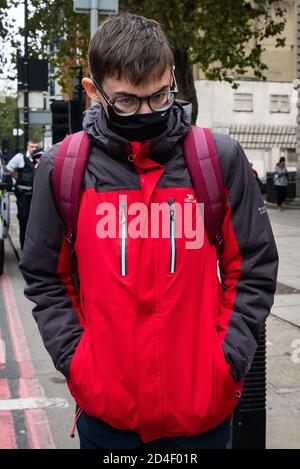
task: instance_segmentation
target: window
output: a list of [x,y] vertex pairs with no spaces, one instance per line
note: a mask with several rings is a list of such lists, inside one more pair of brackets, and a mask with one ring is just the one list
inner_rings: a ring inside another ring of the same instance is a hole
[[240,93],[234,93],[234,106],[233,110],[235,111],[252,112],[253,110],[253,96],[252,94]]
[[273,113],[289,113],[290,111],[290,96],[288,95],[271,95],[270,106],[270,112]]
[[291,166],[296,166],[297,158],[296,149],[287,149],[287,160],[288,164],[291,163],[292,163]]

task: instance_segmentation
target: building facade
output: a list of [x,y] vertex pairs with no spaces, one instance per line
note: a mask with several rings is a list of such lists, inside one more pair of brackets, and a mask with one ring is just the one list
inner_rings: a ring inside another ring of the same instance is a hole
[[296,147],[297,163],[297,196],[300,197],[300,1],[297,0],[297,10],[296,14],[297,28],[296,34],[297,38],[297,57],[296,64],[297,78],[295,87],[297,91],[298,95],[297,104],[298,111],[297,120],[297,143]]
[[[262,54],[262,61],[269,67],[264,73],[267,81],[260,81],[255,78],[251,69],[242,77],[236,77],[236,83],[240,86],[235,91],[230,84],[223,82],[206,81],[203,74],[199,69],[195,70],[196,86],[199,108],[197,123],[228,134],[235,138],[243,145],[248,157],[262,177],[269,171],[272,171],[280,156],[285,156],[287,160],[287,166],[292,170],[300,166],[297,159],[297,155],[300,151],[300,131],[299,135],[299,151],[296,152],[297,140],[297,105],[300,106],[300,98],[298,101],[298,92],[295,88],[295,79],[300,77],[300,49],[297,57],[297,28],[299,28],[298,35],[298,41],[300,47],[300,0],[285,0],[280,2],[286,10],[286,25],[282,35],[285,39],[285,47],[276,49],[276,39],[272,37],[265,39],[262,45],[265,50]],[[249,44],[249,48],[253,47],[254,38]],[[297,12],[299,19],[297,24]]]
[[287,160],[287,166],[293,171],[296,166],[296,130],[297,108],[297,92],[291,82],[271,82],[239,81],[239,89],[233,89],[229,83],[204,80],[197,80],[195,84],[197,92],[199,110],[197,124],[205,127],[209,127],[217,131],[228,134],[239,141],[244,148],[248,157],[260,175],[264,176],[268,171],[272,171],[280,156],[285,156]]

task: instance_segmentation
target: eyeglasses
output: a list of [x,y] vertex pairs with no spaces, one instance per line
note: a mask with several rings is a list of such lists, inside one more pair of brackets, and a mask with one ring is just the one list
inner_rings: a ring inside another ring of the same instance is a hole
[[155,93],[149,96],[141,97],[134,95],[126,95],[126,96],[113,99],[107,94],[101,86],[97,83],[93,77],[91,77],[93,82],[95,86],[102,95],[108,105],[112,106],[116,114],[123,116],[130,116],[138,112],[141,106],[143,101],[147,101],[148,104],[152,111],[158,111],[162,112],[168,110],[173,104],[175,100],[176,95],[178,91],[177,85],[174,73],[174,70],[172,70],[173,82],[173,89],[168,90]]

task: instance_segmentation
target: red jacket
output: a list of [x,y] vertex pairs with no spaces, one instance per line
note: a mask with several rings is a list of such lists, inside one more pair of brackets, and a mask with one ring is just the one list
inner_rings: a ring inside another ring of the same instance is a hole
[[[69,254],[64,237],[63,224],[57,213],[51,189],[51,178],[56,146],[44,158],[37,171],[32,206],[25,244],[20,266],[27,283],[25,294],[37,304],[33,311],[45,344],[57,368],[65,374],[69,388],[75,400],[86,413],[106,422],[116,428],[133,430],[139,433],[144,442],[161,437],[191,436],[214,428],[233,412],[242,389],[242,379],[251,366],[262,325],[271,308],[275,289],[278,258],[270,223],[248,161],[239,143],[222,134],[213,134],[220,157],[227,199],[226,213],[222,229],[225,245],[221,260],[222,285],[218,278],[216,250],[205,234],[202,249],[186,249],[187,238],[157,237],[98,238],[101,223],[100,204],[109,202],[115,207],[117,218],[116,228],[121,230],[120,216],[127,231],[134,215],[127,212],[134,202],[153,203],[167,202],[171,210],[172,201],[180,206],[191,202],[194,219],[196,215],[195,195],[182,153],[181,138],[188,128],[186,117],[180,107],[171,114],[168,131],[153,141],[138,147],[111,133],[101,111],[97,107],[86,114],[84,126],[92,139],[92,148],[86,171],[78,221],[78,228],[75,249],[77,257],[80,291],[75,292]],[[149,213],[140,219],[152,227]],[[119,196],[127,196],[126,204],[120,205]],[[167,215],[172,233],[171,211]]]

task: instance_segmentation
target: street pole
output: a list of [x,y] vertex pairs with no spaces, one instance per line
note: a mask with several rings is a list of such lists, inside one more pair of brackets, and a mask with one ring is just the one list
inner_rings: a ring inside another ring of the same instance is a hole
[[[99,0],[89,0],[89,2],[86,0],[73,0],[73,10],[77,13],[90,13],[90,36],[93,37],[96,32],[98,28],[98,18],[99,12],[103,14],[110,14],[114,12],[117,13],[118,9],[119,2],[117,0],[113,0],[102,2],[97,1]],[[91,99],[91,105],[93,106],[98,103]]]
[[90,27],[91,37],[94,35],[98,28],[98,0],[90,0]]
[[[98,28],[98,0],[90,0],[90,29],[91,39],[96,32]],[[93,106],[97,104],[97,103],[95,100],[91,99],[91,106]]]
[[28,53],[28,0],[24,0],[25,18],[25,31],[24,54],[24,150],[25,154],[26,154],[29,137],[29,79],[28,58],[29,60]]
[[16,127],[17,131],[16,140],[16,153],[19,153],[20,149],[19,148],[19,110],[17,107],[16,112]]
[[82,86],[83,72],[82,65],[80,65],[79,68],[79,96],[80,108],[82,112],[83,110],[83,84]]

